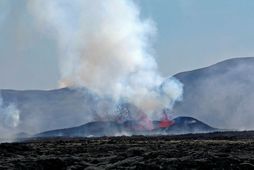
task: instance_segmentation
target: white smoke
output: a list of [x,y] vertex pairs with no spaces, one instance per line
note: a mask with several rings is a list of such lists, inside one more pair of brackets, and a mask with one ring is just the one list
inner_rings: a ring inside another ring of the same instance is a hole
[[151,19],[141,20],[140,15],[140,11],[132,0],[28,0],[28,7],[37,18],[39,26],[55,38],[59,46],[59,58],[61,77],[60,84],[62,87],[69,86],[84,86],[88,88],[101,96],[111,96],[116,102],[122,100],[136,104],[140,108],[147,113],[152,113],[165,107],[172,107],[174,102],[181,99],[183,86],[179,81],[173,78],[166,80],[161,87],[161,84],[165,79],[159,75],[157,68],[157,64],[154,58],[151,54],[151,41],[156,31],[154,24]]
[[4,128],[14,128],[18,126],[19,124],[20,116],[20,112],[14,103],[11,103],[5,106],[3,102],[3,100],[1,94],[0,95],[0,118],[1,126]]

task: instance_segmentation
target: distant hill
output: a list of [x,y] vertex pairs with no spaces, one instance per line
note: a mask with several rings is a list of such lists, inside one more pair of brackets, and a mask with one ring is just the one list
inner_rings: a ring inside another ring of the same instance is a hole
[[96,108],[100,102],[96,97],[96,96],[84,88],[80,89],[62,88],[64,89],[51,90],[47,91],[41,90],[27,90],[23,91],[13,90],[1,90],[1,95],[5,104],[11,103],[15,103],[20,112],[20,122],[18,128],[23,132],[27,132],[31,134],[46,130],[76,126],[92,120],[96,117]]
[[201,121],[191,117],[178,117],[174,119],[173,118],[174,124],[165,130],[169,134],[182,134],[186,133],[209,132],[220,130],[215,128],[214,128]]
[[208,123],[216,127],[235,129],[254,129],[254,58],[250,57],[251,58],[236,58],[223,61],[208,67],[203,68],[191,71],[183,72],[175,75],[184,85],[184,92],[183,101],[176,104],[173,111],[179,115],[185,115],[192,116],[199,119],[204,120]]
[[36,135],[34,136],[37,137],[91,137],[89,136],[97,137],[104,136],[127,135],[148,135],[165,134],[163,135],[170,134],[176,134],[193,133],[208,132],[212,132],[218,130],[218,129],[212,127],[196,119],[189,117],[178,117],[174,119],[173,120],[174,124],[171,126],[167,128],[160,128],[158,125],[158,121],[154,121],[154,130],[147,130],[139,131],[133,130],[136,128],[130,128],[129,124],[135,125],[134,121],[131,124],[128,120],[128,125],[126,122],[120,123],[109,121],[90,122],[86,124],[80,126],[69,128],[54,130],[43,132]]
[[[254,58],[236,58],[221,62],[205,68],[180,73],[175,75],[184,85],[184,94],[182,102],[177,102],[173,110],[175,116],[190,116],[202,120],[215,127],[226,129],[254,129],[254,94],[253,90],[254,86]],[[93,121],[105,121],[105,117],[109,117],[108,114],[113,111],[112,101],[108,98],[101,99],[86,88],[75,89],[69,88],[52,90],[27,90],[23,91],[17,90],[0,90],[3,101],[3,105],[7,105],[10,103],[14,103],[20,111],[20,121],[18,127],[7,129],[16,133],[23,132],[33,134],[54,129],[61,129],[71,127],[75,127]],[[2,122],[0,122],[0,132],[6,132],[6,129],[2,129]],[[104,111],[99,113],[98,110]]]

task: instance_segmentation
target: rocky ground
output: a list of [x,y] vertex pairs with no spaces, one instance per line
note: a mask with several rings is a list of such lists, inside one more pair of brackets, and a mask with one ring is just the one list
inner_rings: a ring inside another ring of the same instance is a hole
[[81,138],[66,138],[30,139],[25,141],[14,143],[4,143],[0,144],[0,169],[88,169],[254,169],[254,132],[227,132],[223,133],[199,134],[191,135],[166,136],[146,137],[142,136],[122,137]]

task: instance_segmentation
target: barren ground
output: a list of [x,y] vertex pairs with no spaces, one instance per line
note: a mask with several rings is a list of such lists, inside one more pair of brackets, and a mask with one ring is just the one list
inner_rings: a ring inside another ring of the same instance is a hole
[[0,144],[0,169],[77,169],[223,169],[254,169],[254,132],[228,132],[224,133],[201,134],[191,135],[169,136],[143,137],[145,136],[120,137],[83,138],[62,138],[32,139],[17,143],[4,143]]

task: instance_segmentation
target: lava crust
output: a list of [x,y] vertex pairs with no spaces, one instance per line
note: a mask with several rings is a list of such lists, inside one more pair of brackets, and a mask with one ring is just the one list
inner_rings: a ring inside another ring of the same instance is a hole
[[21,142],[13,143],[4,143],[0,144],[0,169],[61,169],[254,169],[254,131],[248,132],[220,132],[205,134],[194,134],[170,136],[154,136],[147,137],[143,136],[121,137],[78,138],[36,138]]

